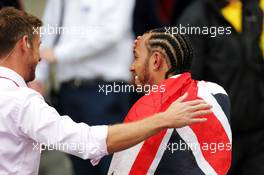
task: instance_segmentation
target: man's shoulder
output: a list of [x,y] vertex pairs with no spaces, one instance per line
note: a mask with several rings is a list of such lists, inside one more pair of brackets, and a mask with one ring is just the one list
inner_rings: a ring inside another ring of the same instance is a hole
[[131,108],[128,113],[125,119],[125,122],[127,122],[139,120],[147,117],[154,114],[156,111],[156,107],[157,109],[154,99],[152,98],[153,96],[153,94],[149,94],[151,95],[145,95],[138,100]]
[[214,106],[219,105],[226,116],[230,124],[231,119],[230,112],[231,108],[231,104],[230,99],[227,93],[222,86],[212,82],[200,81],[199,81],[197,85],[198,85],[198,96],[204,99],[209,103]]
[[27,87],[15,87],[13,88],[6,88],[1,91],[1,94],[2,98],[8,100],[8,99],[13,101],[16,104],[20,104],[20,105],[24,103],[28,100],[36,98],[43,99],[44,101],[44,99],[41,94],[40,94],[36,91]]
[[1,87],[0,92],[0,107],[1,105],[3,110],[9,117],[8,118],[12,121],[17,121],[18,119],[21,115],[20,114],[21,110],[24,110],[24,108],[26,105],[31,103],[32,104],[37,100],[34,100],[38,98],[40,99],[42,98],[43,99],[41,95],[36,92],[35,91],[25,87],[15,87],[9,86],[8,88],[6,87]]
[[37,98],[42,99],[44,100],[43,96],[38,92],[30,88],[26,87],[20,87],[18,91],[18,93],[22,99],[20,100],[27,100],[33,98]]
[[209,92],[212,94],[219,94],[219,93],[223,94],[228,95],[226,91],[223,87],[216,83],[207,81],[198,81],[198,82],[197,86],[203,88],[204,88]]

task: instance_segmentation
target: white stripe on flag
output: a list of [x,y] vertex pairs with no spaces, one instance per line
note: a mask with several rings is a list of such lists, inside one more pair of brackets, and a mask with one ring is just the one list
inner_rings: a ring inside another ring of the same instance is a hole
[[147,175],[153,175],[155,172],[162,157],[164,153],[167,148],[167,145],[170,139],[174,129],[168,129],[159,147],[155,157],[147,173]]
[[112,175],[114,171],[114,175],[120,175],[129,174],[130,171],[134,162],[135,161],[138,154],[140,150],[141,149],[144,142],[142,142],[128,149],[114,154],[111,162],[110,167],[108,171],[108,175]]
[[[192,151],[198,165],[203,172],[207,175],[217,175],[217,173],[215,171],[204,157],[202,153],[199,145],[200,145],[195,134],[189,126],[177,129],[176,129],[178,133],[181,137],[186,143],[187,145],[191,145],[190,148]],[[193,145],[195,146],[192,146]]]

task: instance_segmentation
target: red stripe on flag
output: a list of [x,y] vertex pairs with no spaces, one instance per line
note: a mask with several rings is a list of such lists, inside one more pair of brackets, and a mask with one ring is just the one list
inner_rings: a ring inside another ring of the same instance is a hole
[[[215,115],[216,114],[209,114],[211,115],[201,116],[198,117],[204,117],[208,118],[208,121],[204,123],[191,125],[190,128],[192,129],[196,136],[201,147],[200,148],[204,157],[215,171],[216,171],[218,175],[226,175],[230,167],[231,163],[231,152],[232,154],[231,148],[231,144],[227,134],[222,124]],[[199,97],[197,97],[198,88],[197,85],[193,85],[189,87],[188,92],[189,95],[187,101],[195,98],[202,99]],[[210,145],[212,147],[210,149],[206,150],[204,146],[204,144]],[[197,84],[197,81],[192,83]],[[216,144],[217,148],[214,148]],[[223,147],[224,144],[224,149]]]
[[230,167],[231,161],[231,144],[227,135],[222,125],[215,115],[211,114],[212,115],[207,115],[208,121],[202,124],[198,124],[192,125],[189,127],[192,129],[196,136],[200,144],[200,148],[204,157],[212,167],[217,173],[219,175],[226,175]]
[[[163,131],[156,135],[151,137],[145,141],[132,167],[129,174],[132,175],[138,175],[147,174],[148,171],[155,157],[161,143],[167,131],[168,130],[163,130]],[[177,93],[176,93],[168,99],[167,100],[167,101],[162,104],[162,107],[159,106],[160,110],[158,109],[155,110],[156,113],[157,111],[157,110],[161,112],[166,110],[171,104],[173,102],[180,96],[179,92]]]
[[166,134],[166,129],[158,134],[146,140],[143,145],[131,169],[129,173],[131,175],[140,175],[147,174],[148,171],[155,157],[159,147],[163,139],[165,134]]

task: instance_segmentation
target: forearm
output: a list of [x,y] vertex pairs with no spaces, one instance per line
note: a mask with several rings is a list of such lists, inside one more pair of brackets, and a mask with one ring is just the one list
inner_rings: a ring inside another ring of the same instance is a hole
[[180,128],[191,124],[205,122],[208,118],[195,118],[193,117],[202,116],[211,113],[210,109],[211,105],[206,104],[203,100],[195,100],[191,101],[183,102],[187,96],[187,92],[179,98],[169,106],[167,110],[158,114],[151,116],[140,121],[135,122],[126,124],[122,124],[111,126],[109,126],[108,131],[107,142],[106,140],[108,153],[111,153],[123,150],[133,146],[142,141],[166,128]]
[[107,146],[108,152],[111,153],[117,152],[126,149],[135,145],[146,139],[151,136],[154,135],[159,132],[163,129],[167,127],[166,124],[166,120],[163,119],[163,115],[164,114],[160,113],[142,120],[125,124],[119,124],[111,126],[110,125],[108,131]]

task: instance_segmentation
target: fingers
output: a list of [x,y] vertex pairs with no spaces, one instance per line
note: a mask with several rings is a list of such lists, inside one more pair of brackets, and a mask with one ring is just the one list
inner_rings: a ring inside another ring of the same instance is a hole
[[[184,95],[180,97],[165,111],[168,116],[167,117],[172,119],[176,119],[176,123],[174,120],[175,123],[171,123],[170,127],[173,128],[178,128],[189,125],[193,124],[198,123],[206,122],[207,120],[204,115],[207,115],[212,113],[211,109],[212,107],[211,105],[206,103],[204,100],[198,99],[190,101],[185,101],[189,93],[185,93]],[[204,116],[201,118],[196,118],[200,116]]]
[[184,102],[184,104],[189,105],[187,106],[191,106],[200,104],[204,104],[207,103],[203,100],[197,99],[195,100],[193,100]]
[[188,125],[199,123],[202,123],[207,121],[207,118],[193,118],[195,119],[190,119],[187,124]]
[[194,112],[190,113],[190,116],[191,118],[199,116],[211,114],[213,112],[210,110],[201,110]]
[[188,94],[187,91],[183,96],[179,97],[175,102],[177,103],[182,102],[187,98]]
[[190,107],[189,111],[192,112],[199,111],[197,110],[209,109],[213,107],[209,104],[203,103],[201,103]]
[[195,117],[203,115],[209,114],[212,112],[209,110],[205,110],[203,111],[199,111],[197,112],[192,114],[191,116],[192,117],[186,120],[188,121],[185,122],[185,126],[191,125],[194,124],[203,123],[207,121],[209,119],[205,118],[191,118],[193,117]]

